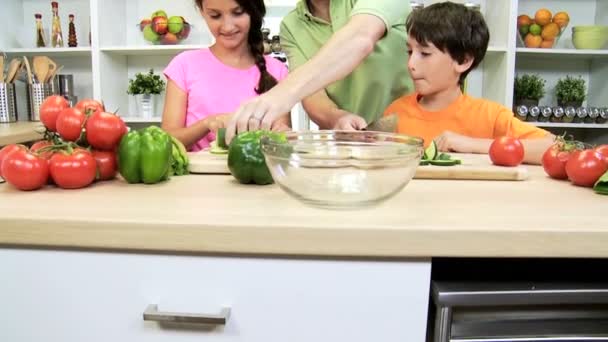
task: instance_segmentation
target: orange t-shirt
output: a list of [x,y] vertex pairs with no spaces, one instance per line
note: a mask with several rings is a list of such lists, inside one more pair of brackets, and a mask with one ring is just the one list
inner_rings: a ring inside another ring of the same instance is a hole
[[436,137],[447,130],[470,137],[492,139],[502,136],[510,136],[522,139],[544,138],[549,132],[515,118],[513,113],[505,107],[497,103],[483,99],[473,98],[466,95],[462,95],[445,109],[434,112],[428,111],[421,107],[418,101],[419,95],[415,93],[396,99],[385,111],[383,115],[398,114],[399,119],[397,132],[423,138],[426,147]]

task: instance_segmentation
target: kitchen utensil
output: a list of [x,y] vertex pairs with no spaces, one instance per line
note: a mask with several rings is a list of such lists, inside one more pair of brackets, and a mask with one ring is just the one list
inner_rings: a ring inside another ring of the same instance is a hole
[[62,65],[58,66],[60,67],[54,69],[51,71],[50,72],[49,79],[48,83],[54,84],[55,76],[62,70],[64,66]]
[[15,83],[8,83],[0,82],[0,123],[5,123],[16,122],[18,117],[17,112],[17,105],[15,89]]
[[47,76],[49,72],[49,67],[48,58],[45,57],[47,56],[34,56],[32,61],[33,65],[33,71],[39,83],[46,83]]
[[28,84],[33,84],[34,82],[32,75],[32,73],[29,62],[26,56],[23,56],[23,58],[24,64],[26,68]]
[[0,83],[5,82],[4,75],[4,71],[5,57],[2,55],[0,55]]
[[18,72],[21,68],[22,67],[21,58],[14,58],[10,61],[9,65],[6,82],[9,83],[14,83],[15,80],[17,76]]
[[44,101],[47,97],[53,94],[51,85],[47,83],[32,83],[27,86],[28,109],[29,121],[40,121],[40,107]]
[[394,133],[396,131],[398,122],[398,116],[395,114],[390,114],[390,115],[382,117],[371,123],[367,127],[362,130],[366,131],[374,131]]
[[45,80],[45,83],[47,83],[51,81],[51,77],[56,73],[58,68],[56,62],[54,61],[50,58],[46,56],[43,57],[45,57],[48,64],[49,71]]
[[[508,181],[516,181],[527,180],[529,173],[527,167],[522,165],[515,167],[506,167],[496,166],[491,163],[487,155],[473,154],[463,154],[449,153],[455,158],[462,160],[462,164],[454,166],[422,166],[418,167],[414,176],[415,179],[442,179],[465,180],[485,180]],[[189,169],[192,174],[230,174],[227,164],[227,155],[222,155],[212,154],[207,150],[188,153],[189,159]]]

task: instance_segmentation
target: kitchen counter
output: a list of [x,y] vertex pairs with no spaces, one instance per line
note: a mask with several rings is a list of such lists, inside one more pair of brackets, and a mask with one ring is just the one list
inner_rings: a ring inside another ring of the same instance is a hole
[[40,122],[16,122],[14,123],[0,123],[0,147],[5,145],[17,143],[23,143],[40,139],[42,138],[42,134],[36,132],[36,130],[43,127]]
[[0,185],[0,245],[169,252],[271,255],[376,257],[401,258],[447,256],[512,257],[608,257],[608,221],[606,217],[608,197],[595,194],[591,189],[576,187],[564,181],[555,181],[545,176],[541,167],[530,166],[530,179],[526,181],[470,181],[414,180],[399,194],[378,207],[353,211],[333,211],[308,207],[293,199],[276,186],[247,186],[238,184],[230,175],[192,175],[172,178],[169,182],[155,185],[130,185],[120,181],[102,182],[81,190],[62,190],[50,186],[41,191],[21,192],[6,184]]

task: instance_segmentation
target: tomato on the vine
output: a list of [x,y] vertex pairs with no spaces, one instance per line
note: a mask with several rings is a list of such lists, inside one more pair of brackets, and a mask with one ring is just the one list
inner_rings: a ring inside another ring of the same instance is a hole
[[9,144],[0,149],[0,176],[2,176],[2,168],[3,160],[4,160],[6,156],[15,151],[25,149],[25,146],[16,144]]
[[86,120],[86,134],[87,140],[92,147],[102,150],[114,150],[119,143],[121,138],[127,131],[126,125],[122,119],[115,114],[104,112],[95,112]]
[[61,138],[67,141],[77,141],[80,137],[82,133],[83,126],[85,122],[86,118],[85,114],[80,110],[76,108],[67,108],[62,110],[58,116],[56,122],[56,129]]
[[105,108],[103,104],[93,99],[83,99],[78,102],[75,106],[75,108],[79,109],[80,111],[86,115],[89,115],[96,112],[101,112],[105,111]]
[[41,105],[39,110],[40,116],[40,120],[49,131],[56,132],[56,121],[59,114],[63,109],[69,108],[69,104],[67,100],[62,96],[58,95],[51,95],[45,99]]
[[20,149],[14,150],[4,157],[1,168],[3,177],[8,183],[21,190],[33,190],[38,189],[47,184],[49,172],[49,166],[47,161],[28,150],[23,145]]
[[117,161],[115,152],[111,151],[103,151],[93,150],[92,154],[96,161],[97,167],[97,176],[99,180],[109,180],[114,179],[117,173]]
[[506,166],[516,166],[522,163],[524,156],[524,149],[523,145],[519,139],[511,137],[504,136],[495,139],[490,146],[489,153],[490,158],[495,165]]
[[70,152],[59,152],[54,154],[50,160],[50,173],[53,180],[59,187],[66,189],[75,189],[87,186],[95,180],[97,164],[91,153],[83,149],[77,149]]
[[595,146],[595,151],[600,152],[598,153],[602,154],[606,161],[608,162],[608,144],[602,144],[604,145],[600,145],[596,147]]
[[592,187],[595,183],[608,169],[608,164],[600,153],[592,149],[587,149],[589,150],[577,151],[571,155],[566,164],[566,172],[569,180],[576,185],[588,187]]
[[30,151],[36,153],[42,158],[48,161],[54,152],[50,150],[46,149],[41,152],[39,151],[42,149],[53,145],[53,142],[46,140],[41,140],[36,142],[30,147]]

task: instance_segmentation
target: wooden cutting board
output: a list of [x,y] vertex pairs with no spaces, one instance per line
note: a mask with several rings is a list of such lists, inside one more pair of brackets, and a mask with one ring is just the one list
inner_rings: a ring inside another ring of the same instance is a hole
[[[496,166],[491,163],[488,155],[460,154],[450,153],[454,158],[462,159],[462,164],[454,166],[433,166],[431,165],[418,167],[414,178],[421,179],[445,179],[468,180],[508,180],[513,181],[520,180],[524,180],[528,178],[528,169],[522,165],[515,167],[506,167]],[[206,150],[189,154],[190,160],[189,167],[190,173],[201,174],[230,174],[229,170],[227,166],[227,155],[222,155],[212,154]]]

